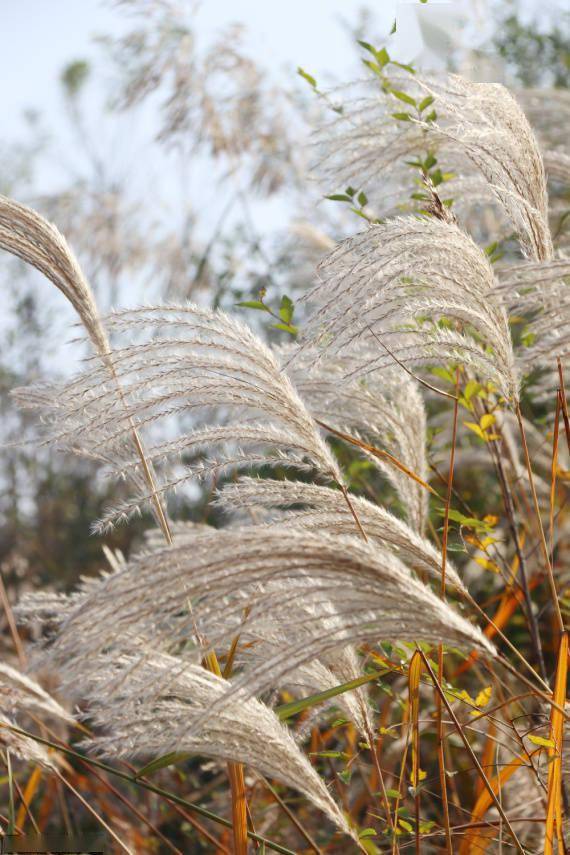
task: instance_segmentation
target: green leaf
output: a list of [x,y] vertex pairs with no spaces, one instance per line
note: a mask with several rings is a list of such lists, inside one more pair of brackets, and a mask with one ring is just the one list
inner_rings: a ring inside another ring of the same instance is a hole
[[311,756],[315,756],[323,758],[342,759],[350,759],[350,755],[344,752],[339,751],[327,750],[324,751],[311,753],[310,757]]
[[416,100],[411,96],[404,92],[394,89],[390,89],[391,94],[399,100],[412,106],[416,106]]
[[373,681],[389,673],[389,669],[384,669],[366,674],[353,680],[304,698],[281,705],[274,710],[281,720],[285,720],[299,713],[306,709],[311,708],[332,698],[365,684]]
[[426,116],[424,120],[427,122],[435,122],[437,118],[437,114],[435,110],[432,110],[429,115]]
[[338,773],[338,777],[342,780],[344,784],[348,785],[350,783],[352,776],[352,769],[346,769]]
[[356,208],[352,207],[350,210],[358,216],[364,219],[368,222],[369,222],[367,215],[360,210]]
[[431,373],[447,381],[452,384],[455,384],[455,377],[451,372],[444,368],[439,366],[431,367]]
[[361,40],[357,40],[359,45],[362,47],[374,56],[376,56],[376,51],[374,47],[369,43],[365,41]]
[[392,64],[409,72],[410,73],[415,75],[415,70],[411,65],[398,62],[399,61],[391,60]]
[[376,75],[380,75],[382,70],[379,64],[367,59],[362,59],[363,64],[372,70]]
[[390,58],[388,53],[385,48],[383,48],[376,52],[376,58],[381,68],[383,68],[390,62]]
[[[455,509],[449,509],[449,519],[459,523],[459,524],[472,529],[486,531],[490,528],[487,523],[475,518],[465,516]],[[438,513],[443,516],[445,515],[445,508],[438,508]]]
[[425,170],[428,171],[437,164],[437,158],[431,153],[429,153],[425,160],[423,165]]
[[367,205],[368,201],[367,197],[363,190],[359,192],[357,199],[358,203],[363,207]]
[[429,95],[423,99],[418,106],[418,110],[421,112],[429,106],[435,101],[434,96],[430,95]]
[[389,788],[389,789],[386,790],[386,795],[390,798],[398,799],[401,797],[400,794],[399,790]]
[[290,325],[294,312],[294,304],[292,300],[287,296],[283,295],[280,303],[279,314],[281,318],[285,324]]
[[248,308],[257,310],[261,311],[270,312],[270,310],[262,301],[256,300],[248,301],[237,302],[236,306],[244,308]]
[[474,379],[470,379],[467,383],[464,390],[464,397],[468,402],[481,391],[482,387],[480,383]]
[[393,35],[397,30],[397,21],[398,20],[394,19],[390,33],[390,35]]
[[409,113],[403,112],[392,113],[392,117],[401,121],[410,121],[412,117]]
[[144,777],[165,768],[190,759],[194,755],[191,753],[171,752],[150,762],[143,767],[136,773],[135,778]]
[[377,833],[375,829],[371,827],[368,827],[359,832],[358,836],[359,840],[365,839],[377,836]]
[[351,186],[350,186],[346,188],[345,192],[348,196],[352,198],[356,193],[356,189]]
[[276,323],[271,325],[272,328],[287,332],[292,335],[296,335],[298,332],[298,328],[291,324],[287,323]]
[[315,78],[299,66],[297,69],[297,74],[307,81],[312,88],[316,90],[317,83]]
[[351,196],[347,194],[332,194],[325,196],[326,199],[334,201],[346,201],[351,202],[352,200]]

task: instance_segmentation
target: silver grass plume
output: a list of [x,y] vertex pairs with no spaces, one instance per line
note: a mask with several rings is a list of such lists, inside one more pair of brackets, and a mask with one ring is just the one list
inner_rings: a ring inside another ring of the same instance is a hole
[[[315,167],[327,183],[327,190],[349,185],[366,188],[368,197],[385,199],[387,181],[401,187],[410,171],[404,162],[422,153],[428,147],[437,151],[441,164],[459,174],[460,180],[471,179],[470,170],[476,167],[475,177],[480,176],[490,196],[497,200],[518,233],[525,253],[535,260],[546,260],[552,257],[552,241],[548,224],[548,201],[544,166],[537,141],[522,109],[506,88],[499,84],[474,82],[455,75],[424,79],[417,75],[390,75],[384,88],[376,80],[352,84],[358,95],[343,102],[340,116],[317,132],[318,160]],[[408,121],[395,121],[392,113],[403,106],[392,93],[392,89],[401,90],[421,101],[426,96],[433,96],[437,119],[431,121],[422,120],[410,112]]]
[[[342,483],[342,476],[333,455],[295,389],[269,348],[244,324],[219,311],[213,311],[190,304],[125,310],[106,319],[109,329],[147,333],[147,339],[115,348],[112,359],[116,382],[110,382],[104,365],[96,362],[76,378],[54,389],[24,390],[19,395],[23,406],[40,408],[49,418],[46,440],[109,464],[114,474],[139,482],[134,496],[118,507],[109,509],[97,527],[101,530],[138,512],[154,498],[141,480],[141,460],[129,441],[133,424],[138,431],[151,430],[158,421],[167,421],[175,416],[194,415],[198,409],[213,415],[217,422],[232,419],[229,424],[207,423],[173,439],[149,444],[145,454],[145,464],[163,470],[164,477],[155,489],[160,495],[178,489],[193,479],[213,477],[235,469],[276,464],[315,473],[322,479]],[[184,455],[199,459],[190,465],[183,464]]]
[[[295,528],[290,525],[223,530],[195,535],[191,550],[186,543],[135,556],[125,567],[85,584],[83,595],[73,595],[67,609],[59,607],[53,637],[45,651],[48,661],[65,663],[66,680],[78,689],[94,667],[95,658],[103,649],[109,655],[123,643],[139,650],[141,663],[155,650],[183,650],[182,669],[188,661],[200,662],[204,651],[188,644],[197,623],[201,637],[218,650],[229,644],[242,629],[251,635],[271,617],[277,622],[289,621],[287,642],[273,657],[261,664],[253,675],[248,672],[243,686],[238,676],[235,682],[249,697],[268,691],[309,661],[356,643],[394,639],[442,642],[494,655],[493,648],[479,631],[411,575],[410,571],[391,552],[353,537],[335,536]],[[106,691],[111,695],[114,687],[109,684]]]
[[97,352],[102,355],[109,353],[109,342],[105,331],[101,323],[92,292],[71,249],[63,236],[54,225],[46,220],[33,210],[4,196],[0,196],[0,248],[17,256],[44,274],[64,295],[76,310]]
[[[207,714],[227,692],[227,681],[207,671],[199,665],[186,664],[182,671],[179,659],[163,654],[152,654],[141,668],[133,670],[133,657],[127,653],[110,658],[102,656],[92,674],[89,690],[92,715],[104,733],[87,744],[99,753],[112,757],[155,758],[171,751],[180,751],[244,764],[302,793],[347,835],[352,833],[343,815],[331,797],[324,783],[296,744],[292,735],[268,706],[253,698],[231,708],[222,707],[216,715]],[[104,686],[110,675],[123,687],[110,700],[106,699]],[[192,726],[198,719],[204,721],[199,730]],[[158,686],[166,687],[158,695],[151,687]]]
[[319,283],[309,292],[307,299],[318,306],[306,327],[306,340],[320,345],[324,352],[343,353],[359,344],[377,355],[364,359],[351,375],[360,376],[394,365],[394,358],[404,365],[428,365],[451,361],[460,362],[482,379],[493,381],[508,401],[518,401],[518,378],[506,313],[496,294],[496,281],[489,260],[471,238],[456,225],[431,218],[404,217],[387,221],[343,241],[319,266]]
[[54,719],[70,724],[74,723],[74,718],[32,678],[22,673],[6,663],[0,663],[0,744],[22,760],[41,764],[46,767],[54,766],[54,760],[43,745],[31,738],[12,729],[22,716],[30,716],[35,719],[40,718]]
[[[55,628],[65,623],[67,616],[82,607],[98,582],[92,578],[83,578],[80,589],[71,594],[60,594],[38,591],[28,593],[19,603],[16,610],[20,622],[43,626],[45,654],[39,654],[39,662],[50,656],[49,649]],[[321,662],[316,658],[306,663],[280,684],[273,684],[271,690],[284,689],[305,695],[329,689],[363,676],[357,655],[350,647],[334,651]],[[288,635],[290,612],[286,621],[280,621],[274,616],[256,620],[254,630],[250,635],[247,624],[241,627],[235,660],[234,669],[255,671],[260,663],[284,644]],[[364,686],[338,697],[338,702],[366,739],[372,727],[366,687]],[[172,524],[172,534],[178,548],[192,549],[197,533],[213,532],[210,527],[185,522]],[[139,662],[144,660],[144,652],[166,652],[172,648],[168,632],[152,637],[140,636],[130,644],[138,650]],[[163,548],[164,542],[160,529],[153,529],[146,533],[145,542],[151,550]],[[81,699],[84,688],[83,682],[86,672],[83,668],[79,684],[74,676],[65,687]],[[290,608],[308,620],[314,613],[301,602],[293,602]],[[198,609],[193,618],[194,632],[205,642],[200,633],[200,620]],[[322,600],[318,611],[328,610],[329,614],[333,613],[332,604]],[[124,562],[112,562],[113,573],[126,566]],[[190,658],[196,653],[191,647]],[[224,619],[220,616],[220,626]]]
[[[568,281],[570,274],[570,259],[562,255],[548,262],[529,262],[511,265],[502,269],[499,274],[499,292],[504,303],[512,313],[521,314],[529,318],[527,330],[531,337],[529,346],[520,349],[517,355],[524,370],[529,371],[537,367],[545,368],[555,375],[557,357],[567,357],[570,352],[570,299]],[[548,395],[559,381],[553,375],[552,382],[545,383]]]
[[[428,469],[425,442],[427,424],[424,402],[417,383],[399,368],[370,374],[366,378],[346,379],[368,355],[354,346],[348,354],[318,357],[318,353],[305,348],[296,352],[290,348],[284,349],[292,379],[311,413],[314,417],[340,431],[371,443],[378,448],[386,450],[396,457],[424,481],[428,481]],[[376,456],[362,452],[386,476],[396,490],[412,528],[420,534],[424,533],[428,510],[428,496],[425,488],[400,470]]]
[[526,251],[534,260],[549,260],[553,255],[552,242],[548,222],[548,198],[544,165],[538,143],[523,111],[516,100],[504,86],[496,83],[477,83],[455,75],[449,75],[442,81],[420,81],[420,85],[434,96],[437,109],[442,111],[443,121],[434,123],[434,130],[459,147],[478,168],[514,225]]
[[[236,482],[226,484],[218,493],[215,503],[229,515],[239,514],[239,519],[243,521],[247,511],[255,521],[255,515],[264,510],[270,515],[272,510],[275,515],[274,525],[281,526],[290,522],[296,527],[329,534],[350,536],[355,534],[354,519],[340,491],[323,486],[285,480],[279,481],[268,479],[242,478]],[[351,495],[350,500],[368,538],[383,548],[392,552],[421,576],[427,575],[437,582],[441,580],[441,555],[428,540],[384,508],[376,505],[365,498]],[[448,562],[446,574],[449,585],[460,591],[466,590],[452,562]],[[260,522],[268,525],[272,520],[262,516]]]
[[[33,210],[10,199],[0,196],[0,247],[17,256],[44,274],[64,295],[76,310],[97,354],[101,358],[102,370],[112,383],[116,397],[123,407],[122,392],[113,367],[109,339],[100,318],[93,293],[68,243],[55,226]],[[128,443],[141,462],[145,480],[152,495],[153,513],[166,532],[167,524],[161,503],[155,489],[152,467],[146,462],[141,441],[131,420]]]

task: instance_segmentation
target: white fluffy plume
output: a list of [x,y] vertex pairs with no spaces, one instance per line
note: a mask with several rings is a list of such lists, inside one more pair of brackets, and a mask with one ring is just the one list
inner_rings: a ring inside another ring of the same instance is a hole
[[[217,503],[229,515],[238,513],[241,520],[245,511],[249,512],[253,520],[262,508],[276,515],[273,524],[282,526],[290,521],[295,526],[318,532],[350,536],[355,534],[355,521],[340,491],[323,486],[290,481],[278,481],[267,479],[243,478],[234,483],[226,484],[217,496]],[[392,552],[421,576],[426,575],[437,581],[441,580],[441,556],[430,542],[388,511],[364,498],[351,495],[350,501],[368,538]],[[448,562],[446,571],[449,584],[459,590],[464,590],[464,586],[452,563]],[[261,522],[266,522],[266,516],[261,516]]]
[[363,342],[377,355],[367,357],[353,373],[362,375],[394,364],[394,358],[406,365],[427,365],[456,360],[464,364],[484,380],[493,380],[507,400],[518,400],[518,380],[506,313],[495,293],[495,278],[487,257],[457,225],[430,218],[405,217],[387,221],[343,241],[319,266],[320,280],[307,297],[318,306],[307,326],[307,338],[334,352],[344,352]]
[[[347,379],[371,354],[353,347],[348,354],[319,356],[318,352],[306,348],[296,351],[289,348],[285,350],[292,379],[311,413],[315,418],[337,430],[365,440],[376,448],[388,451],[425,482],[429,479],[425,442],[421,439],[426,436],[426,415],[424,402],[417,383],[399,367],[370,374],[364,378]],[[424,532],[428,508],[428,493],[425,487],[393,465],[372,454],[366,457],[382,471],[395,488],[411,527],[420,534]]]
[[109,343],[99,317],[93,294],[70,247],[57,228],[32,209],[0,195],[0,248],[12,253],[37,269],[56,285],[77,311],[86,330],[97,351],[101,354],[106,354],[109,349]]
[[22,760],[37,763],[47,767],[53,766],[54,761],[44,746],[32,738],[10,728],[21,725],[21,717],[30,716],[34,718],[57,720],[70,724],[74,722],[73,716],[69,713],[31,677],[24,674],[6,663],[0,663],[0,745],[8,749]]
[[[144,467],[132,441],[133,424],[141,434],[161,421],[164,429],[171,417],[200,417],[201,425],[171,440],[148,441],[144,464],[157,469],[157,493],[171,492],[194,479],[217,476],[235,469],[277,464],[312,473],[325,480],[342,483],[342,476],[334,457],[285,372],[280,367],[272,351],[245,325],[220,312],[189,305],[127,310],[113,315],[107,321],[111,329],[147,334],[145,339],[116,348],[112,356],[114,378],[110,379],[107,366],[98,362],[72,381],[57,389],[20,390],[19,397],[23,406],[40,408],[49,416],[47,440],[111,464],[114,473],[135,480],[136,490],[132,500],[109,510],[98,526],[104,528],[139,511],[153,499],[143,479]],[[204,414],[213,414],[214,423],[208,423]],[[184,464],[183,457],[194,461]]]
[[243,681],[249,697],[272,689],[305,663],[355,643],[397,639],[447,643],[493,655],[493,649],[480,632],[415,578],[393,553],[353,537],[335,536],[287,526],[240,528],[196,534],[190,549],[187,543],[140,555],[112,574],[87,583],[83,594],[71,599],[67,609],[60,605],[56,617],[60,624],[45,655],[65,663],[67,680],[80,686],[100,652],[125,644],[139,648],[142,662],[151,651],[184,649],[184,660],[200,662],[204,651],[188,642],[197,629],[201,637],[218,650],[228,646],[242,629],[251,635],[270,618],[289,627],[282,647]]
[[[179,659],[163,654],[154,654],[146,659],[142,667],[132,669],[133,659],[127,654],[117,654],[113,659],[101,658],[91,680],[90,694],[93,699],[92,710],[95,720],[102,728],[103,734],[88,743],[100,753],[113,757],[154,758],[175,750],[245,764],[302,793],[332,820],[335,825],[347,834],[351,834],[350,828],[322,780],[298,747],[289,731],[281,724],[273,711],[254,698],[228,708],[221,707],[213,717],[207,714],[227,691],[227,682],[199,666],[186,663],[182,670]],[[121,687],[108,703],[97,687],[108,680],[110,673]],[[194,726],[199,719],[202,723],[198,729]],[[163,688],[158,693],[154,689],[157,685]]]
[[[340,116],[317,133],[318,161],[316,168],[323,177],[329,191],[348,186],[364,187],[372,200],[386,198],[386,181],[393,181],[401,188],[406,171],[411,172],[405,161],[426,153],[426,149],[437,151],[441,166],[447,171],[452,170],[463,181],[479,176],[481,188],[497,201],[518,233],[525,253],[536,261],[552,258],[552,241],[548,224],[548,200],[544,166],[538,144],[524,112],[506,88],[496,83],[476,83],[454,75],[423,79],[417,75],[391,75],[382,88],[376,80],[355,84],[349,88]],[[402,91],[420,102],[425,97],[432,97],[436,118],[428,121],[408,107],[408,121],[394,121],[393,113],[403,108],[394,91]]]

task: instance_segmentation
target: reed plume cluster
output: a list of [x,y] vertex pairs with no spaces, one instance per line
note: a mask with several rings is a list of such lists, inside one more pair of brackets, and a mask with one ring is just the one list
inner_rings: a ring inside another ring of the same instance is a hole
[[[0,199],[0,246],[40,270],[74,305],[93,348],[83,370],[65,381],[15,391],[21,406],[41,412],[38,442],[97,461],[106,475],[126,483],[127,496],[93,524],[99,536],[141,514],[150,520],[146,541],[128,557],[109,555],[111,565],[67,594],[34,593],[18,606],[19,619],[40,634],[32,656],[36,667],[56,669],[64,696],[81,707],[88,726],[81,746],[109,760],[184,762],[195,755],[254,771],[302,794],[331,823],[311,848],[325,852],[467,851],[499,845],[518,851],[563,851],[567,778],[564,755],[567,639],[560,602],[566,596],[556,575],[567,525],[564,427],[569,429],[563,379],[570,324],[567,284],[570,263],[549,232],[547,176],[540,145],[517,99],[500,85],[472,83],[453,75],[427,81],[399,70],[347,88],[343,110],[316,132],[317,170],[327,192],[365,187],[371,213],[364,229],[336,244],[318,265],[297,343],[271,345],[241,319],[190,302],[120,309],[101,319],[86,279],[64,237],[37,213],[11,200]],[[70,722],[70,716],[30,679],[4,666],[0,670],[0,709],[6,748],[33,762],[47,762],[45,749],[4,720],[4,685],[13,686],[10,706]],[[499,264],[467,227],[470,191],[517,234],[518,255]],[[178,495],[207,490],[220,527],[176,519]],[[555,435],[552,455],[527,449],[553,439],[532,423],[532,405],[523,419],[524,395],[543,384],[542,416]],[[486,514],[462,474],[479,479],[484,458],[500,498]],[[409,182],[422,188],[402,215],[382,206],[381,188],[389,171],[390,192],[405,193]],[[333,706],[342,714],[333,748],[318,750]],[[243,854],[253,830],[233,813],[234,848]],[[318,760],[348,760],[332,791]],[[510,779],[515,770],[529,807],[517,805]],[[449,181],[433,180],[437,161],[449,168]],[[511,642],[507,619],[519,609],[520,618]],[[361,762],[362,785],[351,784],[352,770]],[[454,781],[472,767],[475,785]],[[563,158],[552,177],[569,180]],[[495,574],[488,599],[480,577]],[[431,739],[429,778],[422,758]],[[456,208],[446,204],[446,194],[462,196]],[[519,313],[527,323],[522,339],[516,328]],[[401,101],[414,109],[392,116]],[[178,129],[187,114],[168,117]],[[531,598],[540,591],[540,614]]]

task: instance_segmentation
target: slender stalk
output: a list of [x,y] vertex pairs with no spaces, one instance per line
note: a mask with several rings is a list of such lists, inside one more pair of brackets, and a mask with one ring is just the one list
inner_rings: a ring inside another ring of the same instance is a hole
[[525,610],[535,661],[539,668],[543,680],[547,682],[548,678],[542,650],[541,642],[537,619],[534,613],[525,561],[516,524],[513,500],[509,483],[505,473],[500,453],[492,453],[499,478],[500,485],[508,523],[519,563],[519,571],[525,603]]
[[[63,744],[40,736],[13,725],[0,723],[0,728],[5,727],[13,732],[29,738],[63,753],[78,760],[101,769],[135,786],[139,786],[210,820],[228,828],[232,828],[232,822],[201,806],[188,801],[177,795],[153,784],[151,782],[122,771],[94,758],[85,755]],[[248,830],[248,837],[264,845],[268,848],[283,855],[296,855],[293,851],[257,833]]]
[[563,369],[560,357],[557,358],[557,363],[559,378],[562,410],[568,449],[570,454],[570,420],[568,412],[567,402]]
[[55,766],[52,771],[58,778],[76,797],[82,804],[87,809],[101,825],[113,838],[124,852],[128,855],[134,855],[133,851],[125,845],[114,831],[103,819],[88,802],[59,771]]
[[[458,421],[458,406],[459,369],[456,369],[455,396],[453,413],[452,434],[443,525],[442,545],[441,582],[441,599],[446,602],[446,580],[447,550],[449,530],[449,515],[452,496]],[[439,773],[447,851],[449,855],[453,852],[451,836],[444,747],[445,739],[441,697],[436,693],[437,742]],[[440,681],[442,681],[444,672],[443,645],[440,641],[438,648],[438,673]]]
[[317,855],[323,855],[322,851],[318,846],[312,837],[295,815],[281,798],[275,789],[264,776],[260,775],[260,779],[280,807],[307,842]]
[[556,406],[553,436],[551,474],[549,517],[549,536],[550,558],[551,565],[554,566],[554,516],[556,489],[559,439],[559,426],[561,407],[561,391],[558,390],[556,398]]
[[441,698],[446,707],[448,713],[452,719],[457,731],[477,770],[492,800],[514,843],[517,850],[521,855],[525,855],[525,851],[522,846],[504,810],[500,801],[497,797],[491,784],[488,779],[486,774],[474,752],[440,684],[425,654],[420,649],[420,654],[429,673],[433,683]]
[[524,426],[519,404],[517,402],[516,407],[516,414],[519,426],[531,493],[539,532],[541,549],[547,572],[547,576],[550,588],[556,620],[560,634],[564,634],[564,624],[560,607],[557,590],[547,544],[539,506],[528,448]]
[[0,601],[4,610],[19,662],[21,668],[25,670],[26,664],[26,656],[14,617],[12,609],[4,583],[1,571],[0,572]]

